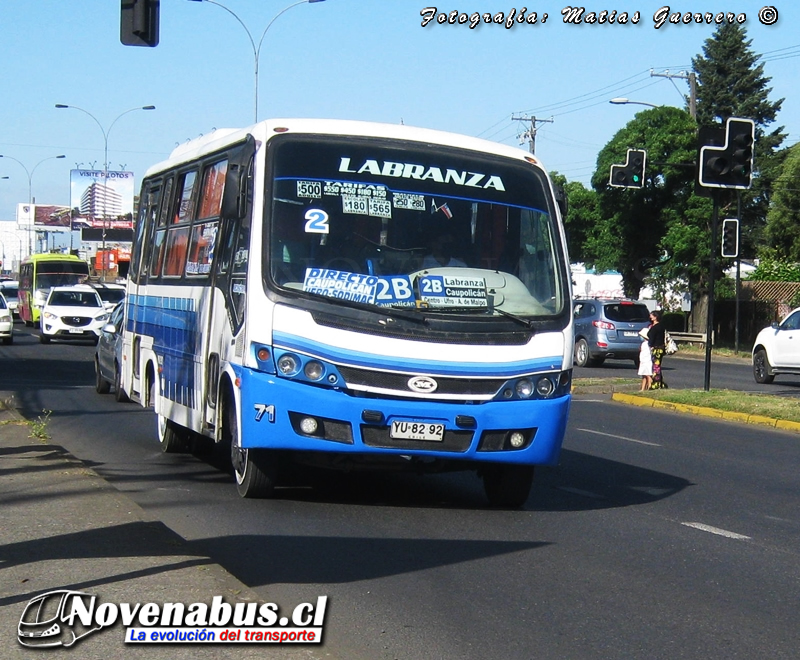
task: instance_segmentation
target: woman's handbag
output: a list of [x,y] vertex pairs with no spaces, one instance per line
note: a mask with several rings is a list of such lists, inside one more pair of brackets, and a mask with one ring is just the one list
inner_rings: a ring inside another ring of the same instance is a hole
[[678,347],[676,343],[667,331],[665,334],[665,353],[668,355],[672,355],[678,351]]

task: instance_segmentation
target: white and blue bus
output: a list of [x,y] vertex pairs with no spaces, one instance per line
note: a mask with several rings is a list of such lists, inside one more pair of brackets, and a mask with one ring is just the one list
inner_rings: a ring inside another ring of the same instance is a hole
[[245,129],[218,130],[176,148],[168,160],[149,169],[143,179],[128,288],[121,383],[128,396],[157,412],[160,446],[167,452],[187,449],[194,441],[211,440],[229,450],[238,491],[244,497],[270,497],[288,460],[330,468],[392,468],[432,472],[459,469],[477,470],[491,505],[518,506],[527,501],[536,465],[553,465],[558,459],[570,408],[573,343],[570,270],[558,198],[541,162],[527,152],[474,138],[405,126],[329,120],[287,119],[262,122]]

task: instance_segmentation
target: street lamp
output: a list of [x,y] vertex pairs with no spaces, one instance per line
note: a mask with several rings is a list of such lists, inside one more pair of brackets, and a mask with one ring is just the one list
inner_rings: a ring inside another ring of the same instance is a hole
[[620,97],[609,99],[609,103],[616,104],[636,104],[648,106],[654,108],[662,107],[657,105],[645,102],[630,100],[628,98]]
[[275,21],[284,13],[295,6],[326,1],[324,0],[300,0],[289,5],[275,15],[263,31],[257,46],[250,31],[236,13],[224,5],[214,0],[189,0],[195,2],[204,2],[218,6],[233,16],[245,30],[253,50],[255,90],[254,97],[254,122],[258,122],[258,95],[259,63],[260,51],[267,32]]
[[[6,158],[17,163],[25,170],[28,180],[28,196],[29,214],[33,211],[32,207],[33,203],[32,188],[32,177],[39,165],[51,159],[61,159],[66,158],[64,154],[45,158],[36,163],[30,171],[28,169],[22,162],[15,158],[10,156],[0,154],[0,158]],[[28,226],[27,224],[28,234],[28,247],[29,253],[33,254],[33,250],[31,238],[31,228],[34,224],[35,218],[31,216]]]
[[113,127],[120,118],[129,113],[140,110],[154,110],[156,106],[152,105],[131,108],[119,114],[106,129],[94,115],[85,109],[76,106],[63,104],[55,104],[56,109],[72,109],[79,110],[93,119],[100,129],[102,133],[104,142],[104,179],[103,184],[104,188],[102,200],[103,223],[102,234],[102,280],[105,281],[107,257],[106,252],[107,208],[106,206],[108,193],[108,173],[109,169],[108,158],[108,141],[110,132]]

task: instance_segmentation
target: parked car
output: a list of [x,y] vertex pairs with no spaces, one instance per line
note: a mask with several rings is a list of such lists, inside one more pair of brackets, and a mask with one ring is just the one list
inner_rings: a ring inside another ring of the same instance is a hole
[[122,343],[122,334],[124,327],[124,302],[120,302],[113,308],[108,323],[102,327],[95,352],[96,391],[101,394],[108,394],[113,384],[116,401],[125,402],[129,400],[121,385]]
[[641,341],[639,331],[649,326],[649,308],[643,303],[625,299],[592,298],[573,300],[575,345],[574,360],[577,365],[583,367],[601,366],[606,359],[630,359],[638,366]]
[[756,338],[752,351],[753,374],[756,382],[762,384],[772,383],[775,376],[785,374],[800,375],[800,307],[790,312],[782,322],[775,322],[760,331]]
[[0,293],[2,293],[6,300],[8,308],[12,311],[12,315],[15,317],[19,317],[18,308],[18,281],[14,280],[6,280],[4,281],[0,281]]
[[4,344],[8,345],[13,343],[13,318],[12,313],[6,300],[2,293],[0,293],[0,338]]
[[109,311],[114,308],[116,304],[124,300],[126,293],[126,287],[122,285],[110,283],[91,283],[90,286],[92,286],[98,293],[105,306]]
[[88,285],[77,285],[52,288],[41,311],[40,328],[40,343],[47,344],[53,339],[90,339],[97,343],[102,328],[108,320],[109,314],[96,290]]

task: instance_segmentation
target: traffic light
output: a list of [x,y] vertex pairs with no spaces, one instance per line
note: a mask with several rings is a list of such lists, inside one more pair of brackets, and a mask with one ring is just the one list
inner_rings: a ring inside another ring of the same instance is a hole
[[644,183],[644,177],[646,161],[646,150],[627,149],[626,163],[623,165],[612,165],[610,169],[610,174],[609,185],[613,187],[619,187],[642,188]]
[[722,225],[722,233],[721,256],[734,258],[739,256],[739,219],[724,219]]
[[706,144],[700,146],[699,165],[699,184],[704,187],[737,189],[745,189],[750,188],[753,164],[753,147],[755,127],[752,119],[730,118],[726,121],[725,141],[723,147]]
[[120,40],[123,45],[154,47],[159,43],[159,18],[160,0],[121,0]]

